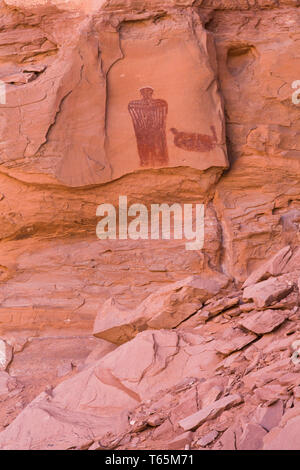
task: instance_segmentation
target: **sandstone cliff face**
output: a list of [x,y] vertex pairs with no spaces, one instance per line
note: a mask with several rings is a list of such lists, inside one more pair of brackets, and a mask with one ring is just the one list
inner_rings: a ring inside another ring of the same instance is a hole
[[[150,328],[180,328],[185,320],[190,329],[222,312],[217,305],[212,313],[205,304],[213,297],[234,309],[233,320],[240,315],[239,304],[252,304],[239,290],[249,275],[262,266],[252,285],[280,275],[278,291],[293,299],[278,310],[292,310],[298,306],[297,291],[300,202],[299,104],[292,102],[293,83],[299,79],[299,2],[295,0],[173,0],[168,2],[123,0],[2,0],[0,4],[0,85],[5,88],[5,99],[0,100],[0,335],[5,358],[0,364],[17,382],[3,374],[0,385],[7,392],[5,413],[0,412],[1,426],[6,426],[19,411],[50,383],[55,387],[67,375],[80,371],[89,354],[94,351],[92,362],[104,360],[98,367],[111,370],[102,354],[116,360],[118,348],[91,336],[95,318],[100,311],[94,332],[100,337],[118,344],[125,342],[141,347],[151,339]],[[182,240],[97,240],[96,234],[98,204],[109,203],[118,208],[119,195],[126,195],[129,204],[200,203],[205,204],[205,240],[203,250],[187,252]],[[235,323],[227,335],[214,338],[218,344],[207,353],[215,368],[215,354],[231,354],[251,344],[256,338],[256,331],[235,335]],[[215,284],[204,297],[184,291],[160,304],[156,298],[191,276],[215,280]],[[85,431],[74,447],[96,439],[99,426],[108,429],[102,418],[93,422],[94,432]],[[190,342],[174,333],[172,347],[184,357]],[[62,447],[71,447],[78,422],[62,432],[71,434]],[[248,311],[266,310],[274,300],[263,300]],[[125,394],[123,409],[133,408],[136,396]],[[49,345],[44,354],[45,368],[34,360],[43,348],[42,344]],[[60,410],[64,408],[58,387],[57,397],[50,406]],[[71,401],[71,412],[82,413],[82,405]],[[275,315],[276,327],[292,318]],[[34,413],[42,413],[39,398],[32,406]],[[266,291],[264,285],[256,289],[253,301]],[[145,115],[151,111],[152,121],[145,131]],[[184,373],[166,385],[171,388],[184,377]],[[160,338],[163,349],[170,333],[164,332]],[[195,355],[195,368],[201,368],[202,356]],[[265,263],[278,253],[278,258],[265,268]],[[80,415],[79,423],[84,428],[87,417]],[[149,399],[144,388],[139,400]],[[14,446],[8,436],[3,445]],[[112,383],[110,375],[102,391]],[[117,380],[127,387],[116,371]],[[116,314],[110,323],[110,310]],[[161,319],[156,324],[151,315]],[[197,317],[188,319],[197,310]]]

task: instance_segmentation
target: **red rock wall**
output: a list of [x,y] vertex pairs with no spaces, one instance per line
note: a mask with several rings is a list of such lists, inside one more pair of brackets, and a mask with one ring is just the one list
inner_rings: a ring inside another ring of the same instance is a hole
[[[293,83],[299,80],[299,0],[0,0],[0,419],[0,449],[221,449],[226,450],[299,449],[300,397],[299,362],[299,251],[300,191],[299,104]],[[117,207],[120,195],[128,197],[128,204],[205,204],[205,238],[203,250],[186,251],[185,240],[98,240],[96,208],[105,202]]]
[[[297,1],[181,1],[165,2],[129,1],[53,2],[8,0],[1,2],[0,45],[0,79],[6,83],[6,104],[0,105],[1,129],[0,165],[1,218],[0,323],[1,331],[60,329],[90,331],[97,311],[105,299],[114,295],[125,306],[135,306],[158,286],[209,270],[223,272],[239,283],[259,264],[288,243],[294,246],[299,244],[299,107],[292,102],[292,83],[298,79],[299,61],[297,48],[299,13]],[[127,195],[130,203],[206,203],[205,245],[202,251],[186,251],[180,241],[99,241],[96,237],[96,206],[105,202],[117,205],[119,195]],[[141,99],[139,89],[144,86],[153,86],[153,99],[160,99],[168,103],[168,118],[165,132],[169,160],[142,167],[127,103]],[[212,137],[211,124],[215,127],[217,140],[211,149],[203,149],[199,134]]]

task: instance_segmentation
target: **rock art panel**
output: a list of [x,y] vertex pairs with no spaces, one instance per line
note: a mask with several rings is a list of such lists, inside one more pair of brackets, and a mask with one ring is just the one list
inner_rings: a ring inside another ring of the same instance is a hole
[[120,46],[124,56],[112,65],[108,73],[107,152],[107,156],[112,168],[112,178],[117,178],[128,172],[133,172],[142,168],[191,167],[202,171],[214,166],[224,168],[228,166],[224,137],[223,110],[217,82],[217,73],[214,67],[214,49],[210,35],[202,26],[198,18],[187,12],[184,16],[173,14],[159,21],[124,22],[120,29]]
[[[25,33],[8,25],[1,35],[4,46],[0,51],[0,61],[5,63],[0,72],[0,79],[6,83],[6,104],[0,104],[0,117],[2,133],[1,154],[2,171],[14,177],[30,183],[61,184],[71,187],[81,187],[108,182],[141,169],[173,167],[188,167],[203,170],[213,167],[224,168],[228,166],[224,134],[224,117],[214,64],[214,48],[210,35],[203,27],[198,16],[188,12],[183,16],[173,11],[166,17],[133,22],[115,11],[112,23],[103,17],[86,19],[81,16],[68,18],[69,12],[59,10],[47,20],[40,19],[38,28],[27,28]],[[67,29],[62,33],[61,24],[69,21]],[[180,133],[174,137],[170,129],[180,129]],[[24,54],[27,42],[31,47]],[[210,125],[214,127],[212,137]],[[13,53],[11,43],[17,52]],[[23,20],[26,26],[26,15]]]

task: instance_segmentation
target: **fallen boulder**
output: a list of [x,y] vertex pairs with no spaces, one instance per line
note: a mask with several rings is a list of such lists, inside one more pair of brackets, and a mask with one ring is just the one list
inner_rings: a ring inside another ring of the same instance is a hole
[[192,276],[180,281],[171,284],[158,290],[146,298],[136,310],[129,311],[118,305],[114,299],[107,300],[98,314],[95,321],[93,333],[96,337],[101,338],[116,344],[121,344],[135,337],[138,333],[147,329],[168,329],[175,328],[182,322],[198,311],[202,306],[204,302],[218,293],[228,285],[229,281],[227,277],[219,273],[215,273],[213,277],[201,276]]
[[293,282],[283,279],[279,278],[270,278],[266,280],[245,288],[243,295],[243,300],[246,302],[253,300],[256,306],[261,308],[269,306],[274,302],[278,301],[286,297],[293,289]]
[[268,309],[268,310],[261,311],[249,314],[246,318],[239,322],[239,325],[247,330],[259,335],[270,333],[283,324],[288,317],[290,313],[285,311]]

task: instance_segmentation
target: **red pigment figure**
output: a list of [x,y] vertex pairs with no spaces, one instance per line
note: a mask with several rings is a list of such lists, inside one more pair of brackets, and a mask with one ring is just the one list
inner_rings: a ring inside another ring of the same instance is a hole
[[217,143],[217,137],[216,132],[214,126],[211,126],[212,136],[203,134],[191,133],[181,132],[174,128],[169,129],[174,135],[174,144],[178,147],[184,150],[189,151],[202,152],[206,152],[210,151],[214,149]]
[[132,118],[136,137],[141,166],[154,167],[168,164],[168,153],[166,135],[166,120],[168,112],[168,105],[166,101],[161,99],[153,99],[152,97],[154,90],[150,87],[146,87],[139,90],[143,99],[139,100],[131,101],[127,107]]

